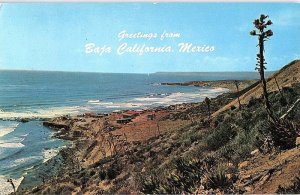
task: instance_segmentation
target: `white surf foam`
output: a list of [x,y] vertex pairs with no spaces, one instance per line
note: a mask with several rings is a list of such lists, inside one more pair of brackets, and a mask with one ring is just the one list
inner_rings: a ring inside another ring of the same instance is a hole
[[[24,170],[24,171],[28,171],[34,168],[36,166],[33,166],[29,167],[25,169]],[[28,172],[25,172],[24,175],[27,175]]]
[[7,168],[10,168],[17,167],[23,164],[28,162],[29,161],[33,162],[37,160],[41,160],[42,158],[42,156],[29,156],[31,157],[26,157],[17,159],[12,162],[12,163],[7,166]]
[[20,148],[25,146],[21,143],[11,143],[7,142],[9,143],[5,142],[1,142],[0,140],[0,148]]
[[111,102],[103,102],[91,100],[87,102],[90,104],[99,105],[112,105],[115,103]]
[[155,86],[160,86],[162,84],[160,83],[153,83],[150,85]]
[[145,105],[154,104],[167,105],[171,105],[183,103],[187,103],[201,101],[206,97],[212,98],[223,93],[228,91],[227,89],[221,88],[215,88],[217,89],[200,90],[196,92],[184,93],[180,92],[176,93],[173,93],[169,95],[160,97],[149,97],[135,98],[134,101],[141,102]]
[[31,119],[38,118],[51,118],[60,116],[65,115],[76,115],[81,113],[79,112],[86,112],[97,109],[101,110],[101,108],[110,109],[119,109],[144,108],[154,106],[165,106],[177,104],[182,103],[186,103],[203,101],[204,97],[214,97],[228,91],[228,89],[222,88],[202,88],[194,92],[188,93],[181,93],[181,92],[169,94],[151,94],[150,96],[146,97],[133,98],[133,99],[126,102],[106,102],[99,100],[94,99],[87,101],[87,105],[82,107],[77,106],[69,107],[55,107],[47,109],[38,109],[25,112],[10,112],[0,111],[0,119],[4,119],[11,120],[21,118],[27,118]]
[[25,138],[26,137],[15,137],[7,140],[0,140],[0,149],[1,147],[4,148],[20,148],[25,146],[21,143]]
[[99,103],[101,101],[99,100],[89,100],[88,103]]
[[[13,193],[13,189],[12,185],[8,182],[6,181],[10,178],[9,177],[1,175],[0,176],[0,195],[6,195],[12,193]],[[13,182],[16,188],[16,190],[17,190],[19,186],[24,178],[25,177],[23,177],[16,179],[12,179]]]
[[43,162],[43,163],[47,162],[47,161],[56,156],[59,152],[59,148],[55,148],[51,149],[43,150],[43,159],[44,157]]
[[38,109],[32,110],[25,112],[12,112],[0,111],[0,119],[9,120],[11,120],[23,118],[35,119],[36,118],[51,118],[68,114],[71,115],[75,115],[79,113],[80,112],[80,108],[79,106],[76,106],[72,107],[56,107],[45,109]]
[[162,99],[163,98],[153,97],[142,97],[140,98],[136,98],[133,100],[137,101],[144,102],[142,101],[153,102],[158,101]]
[[3,136],[8,134],[12,132],[17,128],[19,124],[17,123],[10,123],[8,124],[4,124],[0,125],[0,137],[4,137]]
[[144,108],[152,106],[165,106],[177,104],[196,102],[200,102],[204,100],[205,97],[213,98],[223,93],[228,92],[228,89],[222,88],[209,88],[205,89],[205,88],[194,92],[190,92],[184,93],[180,92],[169,94],[150,94],[149,96],[145,97],[140,97],[134,98],[130,101],[126,102],[98,102],[92,103],[92,104],[109,109],[123,109],[140,108]]

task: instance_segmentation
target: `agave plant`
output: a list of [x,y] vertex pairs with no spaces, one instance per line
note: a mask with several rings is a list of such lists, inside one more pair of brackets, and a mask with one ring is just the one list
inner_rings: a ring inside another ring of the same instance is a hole
[[265,65],[267,64],[264,55],[265,47],[264,49],[264,44],[269,38],[269,37],[273,36],[273,31],[270,29],[266,29],[273,24],[271,20],[265,21],[270,16],[261,14],[260,18],[254,20],[253,24],[256,29],[252,30],[249,34],[253,36],[258,36],[259,44],[258,43],[259,48],[259,52],[257,55],[257,60],[256,69],[259,73],[262,87],[265,107],[269,117],[268,126],[270,133],[271,140],[274,145],[275,146],[281,149],[286,149],[294,147],[295,145],[297,134],[296,135],[297,127],[293,123],[289,121],[281,120],[273,113],[270,102],[269,102],[266,82],[264,72],[266,68]]
[[267,30],[266,30],[269,26],[273,24],[271,20],[266,21],[266,19],[270,16],[262,14],[261,15],[259,19],[255,19],[253,23],[255,28],[255,29],[250,32],[250,35],[254,36],[258,36],[259,44],[258,43],[259,48],[259,52],[257,55],[257,62],[256,67],[255,69],[259,71],[260,77],[262,87],[265,106],[269,117],[273,122],[277,122],[278,121],[276,117],[274,115],[271,109],[271,105],[268,98],[267,86],[266,84],[265,75],[264,71],[266,70],[266,66],[265,65],[267,64],[264,57],[264,50],[265,52],[264,44],[269,38],[269,37],[273,36],[273,32],[271,29]]
[[211,101],[208,97],[207,98],[206,96],[205,100],[204,100],[207,106],[208,112],[208,116],[209,114],[208,119],[210,119],[211,115],[210,107]]
[[[234,82],[234,83],[236,87],[237,92],[238,94],[239,92],[239,83],[236,79]],[[241,109],[241,102],[240,101],[239,94],[238,95],[238,96],[239,109]]]

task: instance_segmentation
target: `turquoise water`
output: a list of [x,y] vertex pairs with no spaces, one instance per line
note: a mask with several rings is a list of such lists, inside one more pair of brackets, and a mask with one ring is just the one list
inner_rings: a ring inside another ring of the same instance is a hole
[[52,117],[67,114],[76,114],[89,111],[102,112],[107,112],[115,110],[132,109],[138,109],[182,103],[202,101],[206,96],[214,97],[228,90],[194,87],[174,86],[168,86],[160,85],[161,82],[181,82],[197,80],[249,79],[258,78],[258,73],[200,73],[168,74],[164,73],[154,74],[114,74],[90,73],[49,72],[27,71],[0,71],[0,194],[5,194],[11,191],[11,186],[5,180],[12,177],[17,185],[26,173],[35,166],[39,165],[56,154],[60,147],[66,144],[61,140],[51,138],[52,132],[41,125],[41,121],[37,120],[33,120],[27,123],[21,123],[16,120],[18,118],[30,118],[34,119],[39,118]]
[[[158,83],[165,82],[181,82],[197,80],[247,79],[258,78],[258,73],[204,73],[166,74],[162,73],[156,74],[115,74],[93,73],[48,72],[28,71],[0,71],[0,118],[24,117],[39,116],[45,116],[63,112],[69,113],[81,110],[109,111],[118,108],[123,109],[137,107],[147,107],[163,105],[167,105],[171,103],[185,102],[201,100],[205,94],[210,92],[202,88],[178,86],[162,86]],[[175,94],[179,92],[186,94]],[[138,98],[149,98],[147,99],[136,99]],[[173,99],[171,95],[176,96]]]
[[[16,185],[22,180],[22,176],[24,176],[28,170],[41,164],[57,154],[59,148],[67,143],[61,140],[51,138],[53,132],[46,128],[42,126],[41,121],[31,121],[27,123],[21,123],[14,121],[0,121],[0,131],[2,131],[0,138],[0,194],[6,194],[12,190],[11,186],[6,182],[7,178],[13,178]],[[3,135],[4,133],[3,128],[7,134]]]

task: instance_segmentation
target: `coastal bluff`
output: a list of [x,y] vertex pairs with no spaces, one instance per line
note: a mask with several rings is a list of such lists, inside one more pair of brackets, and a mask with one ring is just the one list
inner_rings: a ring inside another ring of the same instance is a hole
[[[141,193],[151,194],[156,193],[181,193],[185,192],[198,194],[209,193],[289,193],[296,192],[300,174],[300,164],[299,160],[300,148],[296,147],[280,152],[271,152],[265,153],[261,148],[264,144],[262,133],[267,122],[266,113],[262,105],[261,89],[259,81],[240,81],[240,90],[237,92],[233,81],[194,81],[185,83],[166,83],[166,85],[174,85],[229,88],[230,92],[212,98],[208,109],[206,102],[190,103],[140,110],[131,110],[117,111],[110,113],[87,113],[76,116],[68,116],[53,118],[44,122],[44,125],[56,129],[54,136],[72,141],[72,147],[61,149],[64,165],[56,177],[47,177],[43,183],[31,189],[17,189],[21,194],[60,194]],[[286,113],[299,97],[300,91],[300,61],[296,60],[287,65],[268,79],[269,95],[274,111],[280,115]],[[288,118],[296,127],[300,127],[300,110],[296,109]],[[238,108],[237,97],[241,99],[242,107]],[[282,94],[286,101],[282,101]]]

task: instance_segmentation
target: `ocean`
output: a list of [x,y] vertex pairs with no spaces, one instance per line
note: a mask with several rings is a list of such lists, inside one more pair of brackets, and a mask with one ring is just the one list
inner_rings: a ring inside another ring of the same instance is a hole
[[[227,89],[218,88],[216,89],[201,87],[185,86],[173,86],[159,85],[163,82],[181,82],[201,80],[250,79],[257,79],[259,74],[254,72],[232,73],[171,73],[137,74],[88,73],[66,72],[26,71],[8,71],[0,70],[0,195],[12,192],[12,188],[6,180],[12,178],[17,187],[29,170],[38,166],[52,157],[56,155],[61,147],[67,144],[65,141],[52,138],[52,131],[42,126],[41,118],[48,118],[68,114],[73,115],[86,112],[110,112],[115,110],[136,109],[141,109],[175,104],[201,101],[206,97],[214,97],[227,91]],[[27,118],[32,119],[26,123],[22,123],[16,119]]]

